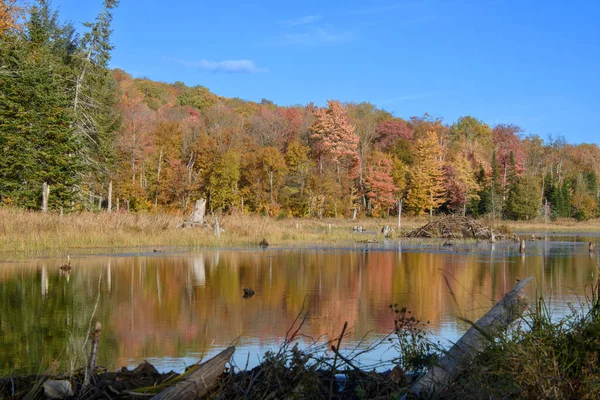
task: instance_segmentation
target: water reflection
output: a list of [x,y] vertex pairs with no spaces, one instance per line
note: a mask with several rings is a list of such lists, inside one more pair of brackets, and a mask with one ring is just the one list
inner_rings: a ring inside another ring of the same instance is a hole
[[[0,375],[17,372],[39,372],[56,359],[62,360],[63,368],[81,354],[80,347],[92,317],[104,323],[98,362],[111,368],[134,364],[148,357],[162,369],[183,368],[182,359],[204,352],[212,353],[239,338],[238,355],[244,362],[248,352],[260,354],[279,343],[304,305],[309,316],[303,332],[313,338],[336,336],[346,320],[353,329],[346,346],[354,345],[369,331],[374,339],[391,330],[393,317],[387,305],[394,303],[407,307],[419,318],[430,321],[433,333],[454,340],[468,327],[458,319],[477,320],[520,279],[533,275],[535,283],[527,289],[531,298],[542,292],[552,300],[552,306],[557,314],[566,312],[569,302],[576,303],[590,287],[596,276],[596,257],[589,258],[586,241],[548,239],[529,243],[522,257],[516,244],[505,243],[443,246],[439,244],[389,243],[382,247],[359,246],[346,248],[244,250],[189,253],[151,253],[134,256],[101,256],[73,257],[73,269],[68,275],[59,270],[60,260],[45,259],[16,264],[0,263]],[[243,300],[242,287],[251,287],[257,293],[251,299]]]

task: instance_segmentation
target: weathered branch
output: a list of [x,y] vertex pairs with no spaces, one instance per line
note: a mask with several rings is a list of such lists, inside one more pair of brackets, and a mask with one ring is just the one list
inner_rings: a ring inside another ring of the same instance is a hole
[[224,373],[225,366],[232,356],[236,347],[229,347],[211,359],[201,364],[195,372],[191,374],[185,379],[177,384],[166,389],[154,397],[155,400],[178,399],[184,400],[201,398],[207,394],[217,386],[219,377]]
[[424,374],[408,391],[414,395],[427,398],[435,398],[448,385],[457,378],[462,368],[474,359],[490,340],[496,337],[510,326],[515,319],[519,317],[524,309],[523,295],[521,291],[534,277],[529,277],[517,283],[512,290],[508,293],[485,315],[474,324],[452,347],[439,362]]

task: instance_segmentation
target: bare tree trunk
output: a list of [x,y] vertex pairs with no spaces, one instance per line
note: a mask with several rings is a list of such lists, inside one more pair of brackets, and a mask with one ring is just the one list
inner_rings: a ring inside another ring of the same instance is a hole
[[204,224],[204,218],[206,211],[206,199],[203,198],[196,201],[194,207],[192,214],[189,219],[189,220],[185,222],[184,227],[188,227],[200,225],[200,226]]
[[50,187],[45,181],[42,186],[42,212],[46,213],[48,209],[48,204]]
[[110,212],[111,212],[112,208],[112,179],[109,183],[108,190],[108,202],[107,211]]
[[273,178],[274,172],[270,172],[272,173],[269,173],[270,191],[270,203],[273,204]]
[[398,229],[400,232],[401,227],[402,209],[402,199],[399,199],[398,202]]
[[162,148],[160,151],[158,164],[157,173],[157,178],[155,196],[155,211],[157,208],[158,197],[159,189],[160,178],[162,159],[164,154]]

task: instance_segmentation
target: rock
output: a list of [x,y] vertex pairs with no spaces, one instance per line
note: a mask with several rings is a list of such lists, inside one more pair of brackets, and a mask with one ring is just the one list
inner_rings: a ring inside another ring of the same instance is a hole
[[74,395],[70,381],[64,380],[49,380],[44,383],[43,387],[46,398],[55,399],[63,399]]

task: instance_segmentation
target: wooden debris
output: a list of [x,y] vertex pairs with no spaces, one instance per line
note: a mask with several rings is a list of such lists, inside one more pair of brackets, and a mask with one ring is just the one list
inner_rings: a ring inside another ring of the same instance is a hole
[[389,237],[392,234],[393,230],[393,228],[389,228],[391,227],[389,225],[385,225],[382,229],[381,231],[385,238]]
[[534,277],[529,277],[520,281],[485,315],[475,323],[471,327],[438,362],[408,389],[413,395],[426,398],[434,398],[460,374],[462,368],[468,365],[490,340],[497,337],[499,333],[507,329],[514,320],[521,315],[525,305],[521,291]]
[[520,243],[520,245],[519,250],[521,254],[524,254],[525,253],[525,249],[526,243],[525,245],[525,240],[521,240]]
[[60,270],[65,271],[69,271],[73,268],[71,266],[70,255],[67,255],[67,260],[60,268]]
[[376,239],[364,239],[366,240],[357,241],[357,243],[362,243],[373,244],[380,243],[380,241]]
[[186,378],[175,385],[166,389],[154,397],[155,400],[179,399],[183,400],[196,399],[206,395],[218,386],[218,379],[224,372],[225,366],[231,358],[235,350],[235,347],[229,347],[211,359],[200,365],[197,370]]
[[102,326],[101,322],[96,322],[95,330],[93,334],[92,345],[90,357],[89,361],[84,380],[83,386],[85,387],[89,385],[95,369],[98,350],[99,337],[100,337]]
[[407,234],[407,237],[414,238],[437,238],[460,239],[474,239],[497,240],[506,239],[502,233],[493,231],[490,227],[486,226],[475,220],[467,217],[459,216],[445,216],[436,219],[417,229]]

